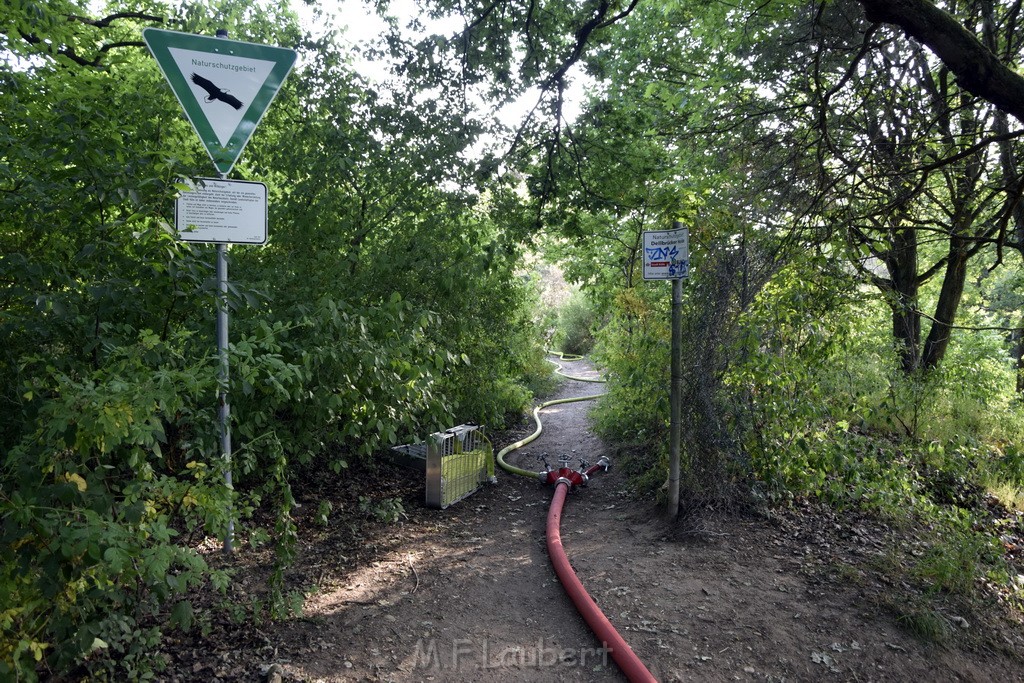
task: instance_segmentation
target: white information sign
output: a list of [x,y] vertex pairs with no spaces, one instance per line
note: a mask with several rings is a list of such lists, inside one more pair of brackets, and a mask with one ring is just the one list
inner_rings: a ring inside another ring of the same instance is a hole
[[180,241],[194,242],[238,244],[264,244],[267,240],[267,186],[263,183],[245,181],[199,178],[183,181],[190,188],[180,193],[175,203],[175,227]]
[[689,271],[688,228],[683,228],[663,231],[644,231],[643,236],[643,279],[650,280],[688,278]]

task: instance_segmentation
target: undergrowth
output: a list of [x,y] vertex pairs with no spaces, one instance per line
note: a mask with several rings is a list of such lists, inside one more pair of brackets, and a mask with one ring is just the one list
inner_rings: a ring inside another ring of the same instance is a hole
[[[717,331],[707,329],[709,316],[696,300],[683,307],[694,320],[684,324],[684,498],[726,500],[721,491],[746,491],[732,502],[784,507],[797,498],[816,499],[836,509],[867,513],[899,529],[921,547],[913,554],[889,547],[892,559],[883,570],[920,596],[896,616],[908,629],[928,639],[942,642],[950,633],[948,620],[935,610],[932,600],[992,598],[1019,610],[1024,592],[1015,578],[1022,570],[1016,549],[1024,536],[1024,453],[1019,445],[1024,434],[1024,408],[1013,390],[1016,378],[1004,339],[994,334],[955,338],[943,366],[907,374],[895,368],[883,308],[853,296],[848,300],[823,300],[815,283],[781,276],[766,287],[757,300]],[[664,298],[632,288],[617,296],[609,324],[599,332],[596,353],[609,372],[609,395],[595,410],[596,425],[605,437],[619,445],[636,491],[648,496],[661,493],[667,469],[669,372],[668,313]],[[719,334],[715,352],[706,354],[704,336]]]

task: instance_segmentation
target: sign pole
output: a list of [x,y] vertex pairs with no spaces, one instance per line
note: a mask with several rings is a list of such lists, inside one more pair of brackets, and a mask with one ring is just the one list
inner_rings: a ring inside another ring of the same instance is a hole
[[[232,243],[261,244],[266,241],[266,186],[261,184],[232,181],[230,186],[224,187],[227,177],[252,134],[296,61],[297,53],[290,49],[230,40],[226,29],[218,29],[215,38],[148,27],[142,31],[143,39],[208,153],[220,177],[219,187],[210,188],[202,198],[179,198],[176,204],[175,226],[181,241],[213,242],[217,244],[216,259],[217,291],[216,339],[218,358],[218,413],[220,449],[224,464],[225,485],[233,498],[229,388],[227,245]],[[234,523],[232,498],[224,541],[224,552],[232,553]],[[250,223],[262,218],[262,230],[255,230]],[[192,239],[182,233],[187,230]]]
[[683,281],[679,278],[672,280],[672,387],[669,396],[670,408],[669,441],[669,517],[674,519],[679,513],[679,469],[680,434],[682,430],[683,398],[683,364],[682,357],[683,335]]
[[[218,379],[218,403],[220,442],[222,456],[225,464],[224,480],[229,493],[233,493],[232,472],[232,456],[230,422],[230,409],[228,388],[229,384],[228,325],[228,304],[227,245],[219,242],[216,246],[216,270],[218,286],[217,301],[216,332],[217,349],[219,362]],[[225,554],[231,554],[233,550],[233,537],[234,525],[233,514],[230,510],[223,546]]]
[[[677,277],[672,280],[671,382],[670,393],[670,457],[668,487],[668,516],[673,519],[677,517],[679,508],[680,488],[681,409],[682,395],[682,366],[681,357],[682,335],[682,279]],[[675,222],[674,227],[679,228],[682,224]]]
[[672,280],[671,366],[670,389],[670,460],[669,464],[667,514],[669,518],[677,518],[679,507],[681,468],[681,415],[682,393],[682,279],[689,277],[689,231],[680,221],[674,221],[672,229],[665,231],[644,231],[643,236],[644,258],[643,274],[645,280]]
[[[216,338],[219,363],[218,382],[219,386],[218,407],[221,451],[225,466],[224,478],[229,494],[233,498],[232,463],[231,433],[230,428],[228,331],[228,281],[227,244],[219,242],[216,246],[216,270],[218,286],[216,326]],[[233,535],[234,527],[233,502],[229,506],[228,522],[223,544],[224,553],[229,554],[233,553]],[[227,39],[229,34],[226,29],[217,29],[216,38]],[[221,180],[227,180],[227,172],[219,172]]]

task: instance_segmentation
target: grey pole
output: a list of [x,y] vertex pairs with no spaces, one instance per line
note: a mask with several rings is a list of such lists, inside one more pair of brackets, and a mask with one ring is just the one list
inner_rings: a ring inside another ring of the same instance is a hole
[[[216,328],[217,348],[219,361],[218,382],[218,406],[221,455],[224,459],[225,467],[224,480],[229,491],[233,489],[232,479],[231,454],[230,410],[228,389],[229,377],[228,339],[227,270],[226,243],[217,244],[217,255],[216,268],[218,284]],[[227,529],[224,540],[224,551],[228,554],[232,553],[233,537],[233,517],[229,517]]]
[[[671,375],[670,400],[670,457],[668,487],[668,516],[673,519],[678,516],[680,489],[680,463],[682,376],[681,349],[682,341],[682,319],[681,315],[682,297],[682,278],[673,278],[672,285]],[[679,221],[673,223],[673,229],[679,229],[683,227]]]
[[[218,406],[220,447],[225,466],[224,481],[229,492],[233,491],[232,474],[232,454],[230,424],[228,335],[228,299],[227,245],[219,242],[217,249],[216,271],[218,284],[216,326],[217,349],[219,362],[218,381]],[[230,506],[228,524],[223,543],[224,553],[231,554],[233,550],[233,513]],[[218,29],[215,35],[219,38],[228,38],[227,29]],[[226,174],[219,173],[221,180],[226,180]]]

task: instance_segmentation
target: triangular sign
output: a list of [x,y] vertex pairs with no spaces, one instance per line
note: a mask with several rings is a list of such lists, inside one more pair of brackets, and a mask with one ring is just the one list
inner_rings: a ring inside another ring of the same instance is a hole
[[290,49],[152,28],[145,28],[142,36],[219,172],[225,175],[229,173],[295,62],[296,52]]

